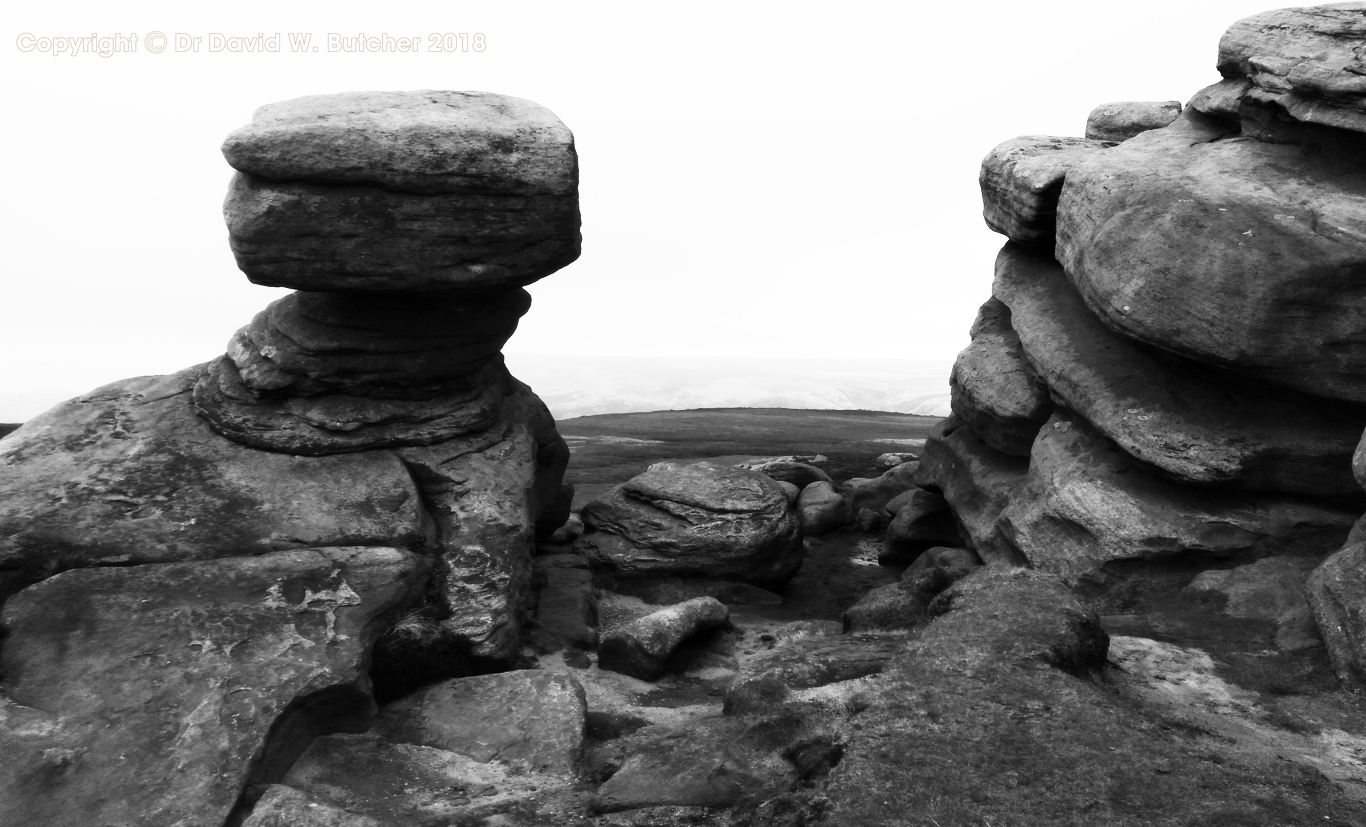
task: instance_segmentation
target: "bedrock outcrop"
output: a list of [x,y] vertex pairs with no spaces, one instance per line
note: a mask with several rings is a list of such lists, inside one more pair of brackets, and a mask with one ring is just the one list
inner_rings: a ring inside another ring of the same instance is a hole
[[979,180],[987,226],[1010,239],[998,257],[992,295],[972,327],[972,342],[955,363],[953,416],[926,443],[917,485],[942,495],[966,544],[989,564],[1024,563],[1075,579],[1101,577],[1123,561],[1226,559],[1225,566],[1278,554],[1316,561],[1340,547],[1363,503],[1352,459],[1366,416],[1366,138],[1358,123],[1366,98],[1359,44],[1366,41],[1366,3],[1267,12],[1233,24],[1219,45],[1220,80],[1197,91],[1185,107],[1174,101],[1102,104],[1088,118],[1085,138],[1028,136],[1004,142],[985,156]]
[[229,340],[224,356],[172,375],[121,380],[58,406],[5,437],[0,456],[0,589],[5,636],[0,673],[0,822],[20,824],[236,824],[318,734],[364,730],[373,716],[376,694],[389,699],[423,683],[511,666],[531,604],[535,540],[563,524],[569,503],[561,484],[569,452],[543,402],[507,372],[500,351],[531,303],[522,287],[575,260],[579,249],[576,155],[569,129],[537,104],[485,93],[417,92],[324,95],[268,106],[223,146],[237,172],[224,209],[232,246],[242,270],[256,283],[300,288],[270,305]]

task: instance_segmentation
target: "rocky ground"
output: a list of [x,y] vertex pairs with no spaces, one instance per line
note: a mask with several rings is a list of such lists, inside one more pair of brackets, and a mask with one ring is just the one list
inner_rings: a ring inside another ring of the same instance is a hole
[[[631,582],[597,578],[595,636],[601,643],[565,639],[564,590],[590,590],[591,576],[570,545],[540,545],[540,608],[518,671],[446,682],[418,694],[466,695],[459,701],[393,700],[371,733],[323,737],[261,801],[247,824],[712,825],[1338,824],[1366,824],[1366,712],[1359,696],[1341,689],[1311,624],[1290,642],[1273,609],[1301,605],[1306,566],[1263,564],[1257,572],[1200,564],[1119,571],[1103,588],[1079,594],[1054,576],[1009,567],[981,567],[951,585],[916,585],[931,599],[868,612],[871,592],[906,591],[902,568],[878,565],[888,530],[849,524],[805,540],[803,568],[776,592],[732,582],[727,589],[669,576]],[[609,639],[663,606],[709,604],[709,590],[728,619],[687,637],[647,675],[609,662]],[[618,431],[622,440],[639,440],[671,415],[636,415],[637,428]],[[469,734],[451,731],[481,721],[480,754],[471,751]],[[565,570],[585,575],[566,585]]]

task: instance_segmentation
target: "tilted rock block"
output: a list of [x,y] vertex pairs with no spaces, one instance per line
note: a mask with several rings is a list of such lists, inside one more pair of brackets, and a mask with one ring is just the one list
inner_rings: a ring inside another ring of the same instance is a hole
[[986,444],[956,416],[951,416],[935,427],[926,443],[916,481],[918,485],[940,491],[951,509],[962,540],[986,562],[992,564],[1019,564],[1025,561],[999,528],[998,519],[1002,511],[1022,493],[1028,464],[1026,460],[996,451]]
[[1106,563],[1122,560],[1165,558],[1188,552],[1251,558],[1279,553],[1318,555],[1340,546],[1355,518],[1355,510],[1304,499],[1178,485],[1145,472],[1140,464],[1064,409],[1059,409],[1037,438],[1029,466],[1027,486],[999,516],[1002,530],[1035,568],[1075,579],[1096,575]]
[[9,699],[0,718],[0,823],[57,827],[100,824],[224,824],[254,772],[282,772],[318,733],[365,726],[373,710],[367,673],[370,646],[397,613],[420,596],[428,565],[410,552],[378,547],[308,549],[186,563],[67,571],[9,599],[2,619],[8,633],[1,658]]
[[1366,408],[1253,385],[1244,378],[1150,352],[1109,328],[1090,312],[1059,266],[1048,256],[1009,243],[998,255],[993,293],[1011,309],[1011,324],[1020,337],[1025,355],[1056,398],[1133,456],[1177,481],[1327,497],[1356,498],[1361,495],[1350,473],[1350,454],[1366,421]]
[[1037,136],[1025,136],[1010,140],[994,148],[982,162],[979,181],[983,203],[983,215],[988,227],[1018,243],[1050,247],[1054,244],[1055,216],[1059,195],[1068,170],[1081,159],[1103,151],[1113,144],[1080,138]]
[[882,551],[877,559],[880,565],[903,566],[913,562],[925,551],[939,545],[948,544],[958,545],[962,542],[947,502],[941,493],[918,487],[909,493],[908,501],[898,509],[886,532]]
[[1366,403],[1366,278],[1366,153],[1341,144],[1299,145],[1248,140],[1197,114],[1184,113],[1172,126],[1144,134],[1073,164],[1059,202],[1056,256],[1090,309],[1109,326],[1129,338],[1206,363],[1319,396]]
[[377,722],[376,729],[392,742],[421,745],[455,752],[482,762],[496,761],[530,771],[573,777],[583,748],[586,708],[584,689],[571,675],[542,670],[525,670],[450,680],[429,686],[386,707]]
[[796,513],[790,509],[784,492],[775,481],[760,473],[708,462],[679,466],[655,466],[585,506],[581,514],[588,530],[580,539],[577,547],[598,567],[623,576],[698,575],[745,581],[767,588],[778,587],[794,576],[802,561],[801,528]]
[[994,297],[982,306],[970,332],[973,341],[957,356],[950,377],[952,410],[970,426],[992,448],[1007,454],[1027,457],[1036,434],[1053,409],[1047,388],[1024,357],[1019,338],[1011,326],[1010,309]]
[[1166,127],[1183,111],[1180,101],[1159,102],[1122,102],[1102,104],[1093,109],[1088,117],[1085,130],[1085,138],[1095,140],[1121,142],[1149,130]]
[[699,597],[654,612],[611,630],[604,635],[599,646],[599,667],[646,680],[656,678],[664,669],[667,659],[683,641],[699,633],[726,625],[729,621],[729,611],[725,605],[712,597]]
[[1366,133],[1366,56],[1360,46],[1366,39],[1366,3],[1351,2],[1302,8],[1281,9],[1257,14],[1232,24],[1220,40],[1217,67],[1224,78],[1249,80],[1242,95],[1256,102],[1273,104],[1294,120]]

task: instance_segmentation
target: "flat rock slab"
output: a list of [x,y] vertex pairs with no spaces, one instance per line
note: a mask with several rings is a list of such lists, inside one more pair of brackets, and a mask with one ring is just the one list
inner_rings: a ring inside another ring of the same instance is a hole
[[1358,144],[1336,144],[1323,138],[1312,145],[1260,142],[1200,116],[1184,113],[1170,127],[1146,132],[1112,149],[1078,160],[1070,169],[1059,200],[1056,256],[1092,312],[1125,337],[1183,356],[1319,396],[1366,403],[1366,375],[1359,370],[1366,358],[1366,225],[1366,156]]
[[1366,6],[1358,1],[1301,8],[1280,9],[1256,14],[1232,24],[1220,40],[1217,67],[1225,78],[1247,78],[1251,83],[1245,94],[1256,102],[1272,103],[1296,120],[1366,133],[1366,59],[1359,45],[1366,40]]
[[785,583],[802,564],[801,527],[781,487],[765,474],[711,462],[700,462],[687,465],[661,464],[619,486],[584,507],[581,513],[587,530],[576,546],[599,568],[627,577],[670,575],[698,575],[749,582],[769,589]]
[[224,207],[230,245],[240,269],[256,284],[322,292],[389,291],[456,291],[471,293],[525,286],[573,262],[580,255],[580,216],[576,195],[521,196],[478,194],[419,195],[363,186],[324,186],[307,183],[266,181],[240,172],[232,181]]
[[726,693],[725,708],[726,715],[770,714],[792,693],[858,679],[884,672],[906,648],[905,636],[854,634],[813,634],[784,639],[780,634],[772,648],[758,653],[748,660]]
[[1252,558],[1280,553],[1319,555],[1339,546],[1355,519],[1355,509],[1277,495],[1237,492],[1180,485],[1145,472],[1142,466],[1076,417],[1059,408],[1036,440],[1024,489],[1000,515],[1001,528],[1034,567],[1072,579],[1094,575],[1107,563],[1123,560],[1164,558],[1188,552]]
[[765,762],[751,751],[736,745],[735,741],[741,730],[730,721],[696,721],[693,726],[677,729],[651,728],[632,739],[628,756],[617,771],[599,789],[594,809],[601,813],[663,805],[720,807],[735,804],[746,798],[758,800],[790,781],[790,771],[785,767],[775,770],[776,761]]
[[224,206],[231,244],[240,268],[256,283],[315,291],[479,290],[526,285],[574,261],[579,255],[578,163],[572,134],[551,112],[529,101],[479,92],[419,91],[350,93],[302,98],[260,108],[251,123],[229,135],[223,154],[238,171]]
[[1058,197],[1069,169],[1083,158],[1102,152],[1112,144],[1082,138],[1039,136],[1023,136],[998,145],[983,160],[979,176],[984,218],[988,227],[1020,244],[1052,247],[1054,240]]
[[313,459],[251,449],[221,437],[193,412],[189,392],[201,368],[190,368],[175,375],[122,380],[63,404],[32,420],[0,443],[0,569],[23,570],[28,580],[73,567],[201,560],[311,546],[346,545],[390,545],[418,548],[428,544],[417,488],[404,464],[388,451]]
[[572,134],[552,112],[531,101],[491,93],[425,90],[408,92],[359,92],[303,97],[257,108],[251,123],[231,133],[223,144],[223,154],[233,168],[265,179],[335,185],[360,184],[396,191],[426,194],[474,192],[515,195],[576,194],[577,162]]
[[1178,101],[1145,101],[1141,102],[1118,102],[1101,104],[1093,109],[1086,122],[1085,138],[1095,140],[1121,142],[1149,130],[1166,127],[1171,124],[1182,111],[1182,104]]
[[20,825],[167,824],[222,825],[253,772],[282,771],[317,732],[364,724],[374,704],[367,695],[369,648],[395,615],[419,596],[428,567],[419,557],[396,548],[355,547],[300,550],[199,562],[67,571],[11,597],[2,616],[8,634],[0,659],[11,704],[0,719],[0,823]]
[[[377,733],[329,735],[315,739],[283,779],[282,785],[295,792],[271,790],[261,801],[271,810],[343,810],[359,820],[355,823],[344,821],[334,827],[371,827],[370,819],[386,827],[415,824],[427,825],[520,823],[494,820],[501,814],[516,812],[546,793],[560,791],[567,785],[563,779],[495,762],[480,762],[462,754],[433,747],[389,741]],[[267,820],[260,827],[275,827]]]
[[1240,377],[1155,355],[1103,324],[1087,307],[1058,264],[1049,256],[1009,243],[998,254],[993,294],[1011,308],[1010,322],[1023,346],[1023,353],[1057,399],[1083,417],[1130,454],[1178,481],[1328,497],[1358,497],[1360,491],[1351,475],[1349,459],[1366,421],[1366,408],[1283,391],[1271,392]]
[[241,827],[389,827],[385,823],[371,817],[350,812],[345,808],[316,801],[300,791],[290,787],[278,784],[269,786]]
[[613,628],[603,636],[599,646],[599,667],[646,680],[653,679],[662,673],[669,657],[683,641],[699,633],[727,625],[730,613],[725,605],[712,597],[699,597],[651,613],[625,624]]
[[586,711],[584,689],[570,674],[539,670],[510,672],[445,681],[425,688],[384,708],[376,727],[391,741],[432,747],[464,755],[481,763],[496,761],[537,773],[573,778],[582,751]]
[[988,445],[1001,452],[1017,456],[1027,457],[1035,435],[1053,409],[1048,389],[1025,358],[1019,338],[1011,324],[1011,310],[994,297],[982,306],[970,332],[971,344],[957,355],[950,377],[952,410],[970,426]]

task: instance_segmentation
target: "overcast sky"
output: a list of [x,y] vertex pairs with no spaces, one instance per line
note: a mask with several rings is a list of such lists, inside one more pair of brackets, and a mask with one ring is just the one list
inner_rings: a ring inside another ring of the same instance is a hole
[[[538,353],[952,359],[989,287],[998,238],[981,224],[976,177],[981,156],[1000,141],[1022,134],[1080,135],[1089,109],[1105,101],[1180,99],[1215,81],[1216,42],[1228,23],[1268,7],[1263,2],[1039,2],[798,4],[790,2],[586,3],[276,3],[118,3],[7,4],[0,43],[7,128],[0,131],[9,185],[3,203],[6,258],[0,304],[0,382],[11,399],[43,398],[55,388],[85,389],[124,376],[171,371],[219,355],[232,332],[283,291],[253,285],[235,268],[220,209],[231,172],[218,150],[222,139],[263,104],[304,95],[363,89],[480,89],[527,98],[549,107],[574,131],[580,158],[584,246],[581,260],[530,288],[536,301],[507,350]],[[105,57],[20,51],[24,32],[40,37],[138,34],[138,51]],[[328,52],[329,33],[418,37],[417,54]],[[280,35],[280,54],[210,52],[213,36]],[[434,52],[433,38],[457,47],[483,34],[484,51]],[[176,33],[202,38],[199,51],[175,51]],[[146,51],[150,32],[168,35],[164,53]],[[289,34],[312,35],[308,51],[292,53]]]

